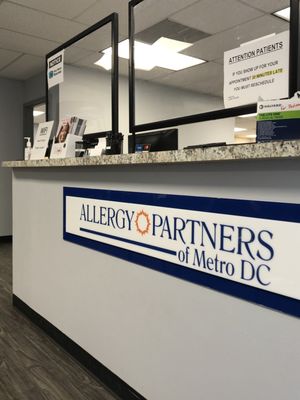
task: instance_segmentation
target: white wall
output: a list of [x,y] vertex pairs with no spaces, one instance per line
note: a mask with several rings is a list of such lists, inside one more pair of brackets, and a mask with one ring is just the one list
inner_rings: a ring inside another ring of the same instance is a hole
[[[111,115],[110,94],[111,87],[110,74],[95,70],[70,66],[65,66],[65,81],[60,86],[60,117],[75,115],[88,119],[87,133],[100,131],[111,130],[110,113]],[[136,81],[136,112],[137,124],[155,121],[207,111],[211,109],[222,108],[222,103],[219,98],[206,95],[201,95],[188,91],[143,81]],[[196,144],[223,141],[230,143],[234,142],[234,117],[222,120],[179,126],[179,148],[189,145]],[[127,78],[120,77],[120,112],[119,116],[120,126],[120,132],[127,136],[129,129],[128,82]],[[127,138],[126,136],[123,149],[127,151]]]
[[26,103],[34,101],[45,97],[46,95],[45,90],[45,76],[44,72],[43,72],[29,79],[24,82],[24,91],[25,89],[24,98],[24,103]]
[[63,186],[173,194],[296,203],[300,203],[300,160],[257,161],[229,162],[171,165],[113,166],[81,168],[15,169],[14,194],[14,294],[40,314],[149,400],[298,400],[300,391],[299,369],[300,359],[300,319],[152,270],[133,263],[62,240],[63,206]]
[[[13,80],[0,78],[0,162],[7,160],[17,160],[22,158],[23,154],[22,122],[23,108],[23,100],[24,86],[22,81]],[[0,167],[0,236],[8,236],[12,234],[11,218],[12,214],[12,197],[11,193],[12,189],[11,178],[11,171],[12,170]]]

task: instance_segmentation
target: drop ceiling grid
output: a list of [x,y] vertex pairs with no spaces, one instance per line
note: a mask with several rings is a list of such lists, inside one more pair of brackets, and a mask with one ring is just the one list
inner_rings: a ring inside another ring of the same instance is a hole
[[98,1],[96,0],[73,0],[69,1],[59,0],[50,0],[46,1],[36,0],[9,0],[9,3],[13,3],[24,7],[42,12],[48,14],[60,17],[71,20],[75,18],[80,15],[92,6]]
[[[202,0],[192,5],[184,10],[172,15],[171,20],[201,31],[213,34],[224,31],[238,25],[259,17],[263,15],[263,12],[259,11],[236,0]],[[198,16],[204,16],[201,18]]]
[[[61,0],[51,0],[47,2],[39,0],[0,0],[0,48],[17,53],[18,57],[15,63],[11,61],[5,65],[0,64],[0,77],[4,72],[12,77],[26,79],[30,73],[30,64],[32,68],[32,76],[36,71],[39,64],[43,70],[43,59],[44,55],[60,44],[113,11],[119,12],[121,31],[127,33],[127,14],[128,0],[72,0],[72,7],[69,6],[70,2]],[[202,58],[221,66],[221,55],[226,49],[237,47],[234,34],[234,27],[244,21],[248,21],[239,28],[241,33],[243,26],[249,41],[254,34],[263,36],[264,24],[256,22],[263,18],[273,18],[278,32],[284,30],[284,24],[279,19],[266,14],[287,6],[288,0],[226,0],[226,5],[230,4],[236,6],[238,10],[245,10],[245,16],[242,11],[236,12],[235,19],[231,19],[231,15],[224,21],[222,26],[210,23],[208,25],[211,32],[221,29],[225,30],[200,41],[186,51],[186,54]],[[197,9],[207,10],[207,20],[215,18],[211,13],[213,4],[220,7],[224,0],[146,0],[135,8],[142,10],[143,5],[142,17],[137,23],[140,29],[144,29],[168,17],[172,14],[171,19],[181,20],[186,24],[185,19],[195,22],[193,7]],[[179,79],[181,75],[157,68],[153,73],[137,72],[137,77],[158,82],[172,84],[184,85],[184,80]],[[68,52],[67,58],[70,62],[84,65],[84,58],[91,59],[95,58],[92,51],[94,47],[94,42],[91,46],[80,46],[84,52],[84,57],[79,56],[75,48]],[[198,82],[202,75],[207,76],[208,63],[198,67]],[[214,85],[206,83],[207,90],[214,88],[214,94],[220,90],[216,88],[216,83],[220,84],[222,79],[215,78]],[[186,88],[193,87],[190,80],[195,73],[190,70],[191,77],[185,79]],[[126,74],[126,68],[123,61],[121,71]],[[211,70],[215,71],[219,68],[214,66]],[[23,59],[24,65],[19,61]],[[158,13],[158,3],[160,8]]]

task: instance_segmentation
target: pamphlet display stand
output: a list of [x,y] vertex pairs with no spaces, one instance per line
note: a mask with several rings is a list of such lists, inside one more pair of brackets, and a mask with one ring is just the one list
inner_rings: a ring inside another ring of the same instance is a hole
[[53,143],[50,158],[55,159],[60,158],[75,157],[75,146],[76,142],[81,141],[82,141],[82,138],[77,135],[68,135],[64,143]]

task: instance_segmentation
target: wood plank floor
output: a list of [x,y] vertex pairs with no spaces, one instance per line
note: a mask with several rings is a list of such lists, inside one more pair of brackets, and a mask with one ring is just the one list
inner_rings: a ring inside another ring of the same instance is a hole
[[12,285],[12,248],[11,243],[0,243],[0,400],[121,400],[106,388],[92,375],[82,367],[62,349],[58,346],[43,332],[11,305]]

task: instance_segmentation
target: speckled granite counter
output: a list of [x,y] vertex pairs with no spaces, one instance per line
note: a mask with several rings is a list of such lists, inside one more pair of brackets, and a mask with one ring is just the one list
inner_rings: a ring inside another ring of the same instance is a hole
[[150,164],[194,163],[236,160],[290,158],[296,158],[300,157],[300,140],[296,141],[286,141],[237,145],[232,145],[206,148],[150,153],[128,154],[108,156],[101,156],[82,158],[50,159],[25,161],[6,161],[2,163],[3,167],[23,168],[44,167],[70,167],[93,166],[129,165]]

